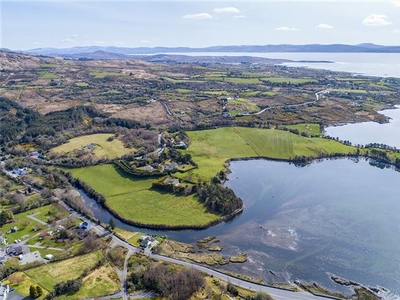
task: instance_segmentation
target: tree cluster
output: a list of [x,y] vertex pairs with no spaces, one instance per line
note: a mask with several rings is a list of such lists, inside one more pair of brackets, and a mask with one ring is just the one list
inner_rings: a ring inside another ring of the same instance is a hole
[[41,296],[42,296],[43,292],[42,288],[38,285],[37,286],[31,285],[29,289],[29,293],[30,297],[35,299]]
[[101,194],[96,191],[88,184],[82,180],[80,179],[73,179],[71,182],[72,184],[78,188],[82,189],[88,196],[96,200],[96,202],[101,203],[99,204],[104,204],[106,200],[104,195]]
[[13,213],[9,210],[2,210],[0,214],[0,226],[2,226],[10,222],[14,221],[14,217]]
[[200,201],[210,210],[214,212],[220,213],[224,215],[227,215],[243,207],[243,201],[238,197],[235,194],[232,190],[219,184],[211,183],[203,183],[202,185],[198,185],[197,189]]
[[145,152],[151,152],[156,150],[158,133],[156,131],[148,130],[142,128],[136,129],[126,130],[124,134],[121,135],[121,140],[127,148],[143,148]]
[[165,297],[174,300],[184,300],[189,299],[191,295],[204,285],[204,279],[200,272],[194,269],[183,269],[179,271],[166,265],[159,263],[151,263],[146,269],[138,268],[130,274],[128,281],[130,285],[135,287],[135,289],[144,289],[142,288],[153,290]]
[[171,160],[175,161],[182,164],[189,164],[196,165],[196,164],[192,159],[192,158],[191,154],[188,153],[184,154],[179,151],[175,149],[169,149],[169,150],[166,154],[168,158],[171,158]]
[[82,285],[83,284],[82,279],[78,278],[78,279],[67,280],[67,281],[59,283],[54,286],[54,296],[57,296],[63,294],[70,293],[74,293],[78,291]]
[[98,117],[105,118],[107,115],[98,111],[94,107],[88,106],[78,106],[62,111],[57,111],[42,115],[35,111],[29,108],[24,108],[15,102],[0,96],[0,115],[2,115],[0,126],[0,133],[1,131],[0,141],[4,143],[14,140],[19,137],[21,141],[31,141],[31,139],[40,136],[54,136],[63,130],[75,128],[82,126],[83,121],[88,117],[93,118]]

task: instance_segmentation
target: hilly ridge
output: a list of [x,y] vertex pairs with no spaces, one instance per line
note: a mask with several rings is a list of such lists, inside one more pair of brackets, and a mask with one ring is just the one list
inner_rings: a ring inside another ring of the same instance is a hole
[[273,52],[298,52],[353,53],[400,53],[400,46],[387,46],[368,43],[358,44],[359,45],[335,44],[326,45],[318,44],[294,45],[290,44],[270,45],[242,45],[214,46],[201,48],[181,47],[134,47],[130,48],[126,47],[116,47],[112,46],[106,47],[95,46],[64,48],[40,48],[23,51],[22,52],[34,55],[68,55],[84,53],[94,53],[98,51],[103,51],[109,53],[123,54],[127,55],[138,54],[176,53],[199,52],[247,52],[251,53],[258,52],[262,53]]

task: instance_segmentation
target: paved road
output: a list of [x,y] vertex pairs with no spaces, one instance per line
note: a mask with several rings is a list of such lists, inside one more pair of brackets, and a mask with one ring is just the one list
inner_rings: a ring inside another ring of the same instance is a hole
[[[327,299],[327,297],[321,297],[313,295],[307,292],[293,292],[286,290],[279,289],[245,281],[219,272],[200,265],[179,260],[172,258],[154,254],[150,254],[147,250],[145,254],[152,258],[159,260],[173,263],[182,265],[188,267],[192,267],[198,270],[226,281],[243,288],[251,290],[257,292],[259,291],[267,293],[277,300],[318,300]],[[134,253],[139,251],[137,248],[114,236],[113,237],[113,242],[127,248]]]
[[200,271],[201,271],[225,281],[233,284],[240,287],[257,292],[265,292],[277,300],[317,300],[326,299],[325,297],[321,297],[315,296],[307,292],[293,292],[289,291],[248,282],[219,272],[206,267],[191,263],[178,260],[171,258],[153,254],[149,256],[155,259],[169,262],[182,265],[188,267],[192,267]]
[[303,103],[293,104],[281,105],[270,107],[265,108],[258,112],[250,114],[248,115],[259,115],[263,113],[268,110],[279,108],[291,108],[305,106],[315,103],[320,100],[320,97],[325,94],[329,93],[329,90],[323,90],[316,93],[315,94],[316,100],[304,102]]

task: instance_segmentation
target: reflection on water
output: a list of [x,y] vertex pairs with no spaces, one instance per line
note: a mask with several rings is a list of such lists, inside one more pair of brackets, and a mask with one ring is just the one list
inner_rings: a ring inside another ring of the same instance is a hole
[[335,288],[326,275],[327,271],[371,286],[382,285],[400,294],[400,232],[397,226],[400,222],[398,194],[400,190],[400,174],[392,169],[381,169],[372,167],[364,159],[357,163],[347,159],[317,162],[301,169],[287,163],[263,161],[232,162],[230,178],[227,184],[241,197],[246,200],[247,195],[260,190],[259,196],[247,210],[254,212],[245,216],[247,221],[233,231],[229,231],[218,237],[236,245],[243,251],[255,251],[253,258],[261,267],[289,273],[292,280],[298,279],[321,282],[327,287]]
[[[392,169],[382,169],[371,167],[366,160],[337,159],[327,160],[300,168],[288,163],[263,160],[232,162],[228,181],[226,185],[233,189],[244,201],[245,209],[243,213],[229,222],[201,231],[157,232],[179,241],[192,242],[210,235],[216,235],[221,241],[222,255],[231,255],[246,251],[249,260],[243,264],[229,264],[220,268],[261,278],[268,282],[280,282],[299,279],[306,281],[316,281],[328,288],[344,291],[348,290],[332,283],[326,273],[331,273],[371,286],[381,285],[400,295],[400,202],[398,198],[400,187],[400,174]],[[106,211],[94,209],[95,216],[108,223],[110,216]],[[134,231],[139,229],[117,222],[118,226]]]

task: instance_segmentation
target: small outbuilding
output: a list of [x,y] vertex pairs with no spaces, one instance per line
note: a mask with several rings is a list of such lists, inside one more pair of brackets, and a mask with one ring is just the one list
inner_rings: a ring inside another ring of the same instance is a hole
[[81,223],[80,223],[78,227],[78,228],[86,230],[89,230],[91,227],[89,223],[85,221]]

